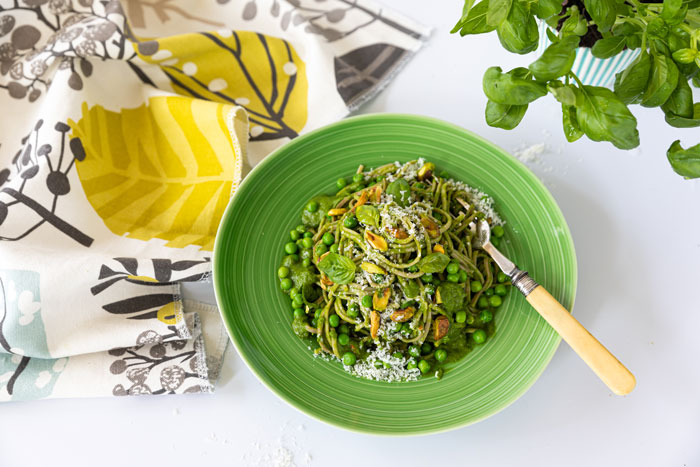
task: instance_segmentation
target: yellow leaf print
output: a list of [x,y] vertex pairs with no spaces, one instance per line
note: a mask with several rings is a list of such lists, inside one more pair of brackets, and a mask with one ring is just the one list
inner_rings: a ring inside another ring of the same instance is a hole
[[160,308],[157,312],[157,319],[162,322],[169,325],[173,325],[178,323],[182,318],[181,313],[179,307],[176,308],[175,303],[169,303]]
[[212,250],[217,227],[232,192],[241,179],[242,143],[233,137],[227,126],[227,119],[233,110],[237,130],[245,126],[245,115],[232,106],[177,96],[152,97],[147,103],[137,108],[112,112],[98,105],[91,108],[83,104],[82,117],[77,123],[69,119],[72,130],[71,144],[82,144],[87,156],[76,164],[77,172],[88,200],[110,231],[116,234],[142,240],[159,238],[167,241],[166,246],[181,248],[190,245],[199,245],[205,250]]
[[159,65],[170,80],[174,90],[179,94],[224,103],[240,105],[248,111],[251,125],[250,135],[252,140],[267,140],[297,136],[306,124],[307,114],[308,84],[305,65],[288,41],[254,32],[232,31],[228,37],[218,33],[192,33],[143,42],[134,45],[141,59],[149,63]]

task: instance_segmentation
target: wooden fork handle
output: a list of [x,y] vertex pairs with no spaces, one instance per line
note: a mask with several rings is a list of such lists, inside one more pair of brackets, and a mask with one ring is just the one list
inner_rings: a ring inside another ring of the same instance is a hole
[[558,333],[610,389],[617,395],[627,395],[634,389],[636,382],[635,376],[593,336],[542,286],[538,285],[526,296],[527,300]]

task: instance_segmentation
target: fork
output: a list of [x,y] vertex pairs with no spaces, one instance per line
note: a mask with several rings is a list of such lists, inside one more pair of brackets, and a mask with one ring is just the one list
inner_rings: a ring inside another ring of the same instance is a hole
[[608,387],[617,395],[627,395],[634,389],[636,382],[634,375],[572,316],[544,287],[531,278],[527,272],[519,269],[515,264],[506,257],[490,242],[491,230],[487,221],[481,219],[477,226],[470,226],[476,234],[475,246],[480,247],[488,253],[506,275],[510,277],[512,285],[516,287],[525,297],[530,304],[571,347]]

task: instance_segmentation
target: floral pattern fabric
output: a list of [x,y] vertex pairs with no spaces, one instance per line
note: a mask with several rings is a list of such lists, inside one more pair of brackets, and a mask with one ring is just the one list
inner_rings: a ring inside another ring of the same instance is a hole
[[213,245],[218,223],[231,196],[248,170],[278,146],[301,134],[342,117],[376,94],[420,47],[429,33],[425,28],[368,0],[159,0],[0,0],[0,331],[0,401],[61,397],[212,392],[228,338],[214,307],[181,300],[180,282],[209,280]]

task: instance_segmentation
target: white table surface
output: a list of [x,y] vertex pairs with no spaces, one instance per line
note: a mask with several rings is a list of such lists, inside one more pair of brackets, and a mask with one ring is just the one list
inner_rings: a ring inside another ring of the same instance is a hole
[[[291,453],[296,465],[329,466],[386,465],[561,466],[700,466],[700,244],[700,187],[697,181],[685,181],[673,173],[665,157],[666,147],[678,137],[686,144],[700,143],[700,131],[668,129],[659,111],[635,108],[643,143],[638,150],[622,153],[607,143],[579,142],[567,145],[560,130],[560,110],[552,98],[532,104],[521,126],[510,132],[486,127],[483,116],[482,74],[487,66],[500,65],[505,69],[532,61],[503,51],[494,35],[464,38],[448,34],[461,9],[458,0],[431,2],[420,0],[385,0],[386,4],[435,27],[434,37],[387,89],[361,112],[401,112],[425,114],[457,123],[509,149],[545,142],[549,150],[529,165],[552,191],[570,226],[577,250],[579,282],[574,315],[636,374],[638,386],[629,397],[614,397],[564,343],[532,389],[506,410],[478,424],[447,433],[417,438],[382,438],[346,432],[314,420],[285,404],[259,382],[230,348],[218,390],[214,395],[40,401],[31,403],[7,403],[0,406],[0,467],[40,466],[253,465],[275,465],[275,456]],[[189,295],[213,302],[211,287],[188,287]]]

